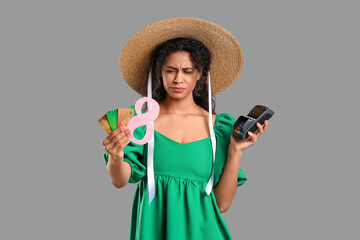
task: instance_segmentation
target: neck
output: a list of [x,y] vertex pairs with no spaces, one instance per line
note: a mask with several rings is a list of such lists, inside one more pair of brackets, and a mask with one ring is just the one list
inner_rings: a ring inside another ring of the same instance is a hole
[[168,94],[166,98],[162,103],[163,108],[162,110],[167,113],[171,113],[176,114],[183,115],[191,113],[194,113],[199,107],[195,102],[193,98],[192,94],[190,94],[189,97],[181,99],[177,99],[171,98]]

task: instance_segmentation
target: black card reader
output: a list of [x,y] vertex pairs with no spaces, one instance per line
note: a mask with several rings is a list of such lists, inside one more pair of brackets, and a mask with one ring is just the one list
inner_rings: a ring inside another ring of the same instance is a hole
[[274,114],[274,112],[270,109],[264,106],[260,105],[256,105],[253,109],[249,111],[246,116],[240,116],[237,120],[234,125],[234,130],[232,134],[233,136],[241,139],[245,139],[249,137],[248,132],[249,131],[253,133],[259,128],[255,125],[258,121],[262,126],[264,123],[264,121],[270,119]]

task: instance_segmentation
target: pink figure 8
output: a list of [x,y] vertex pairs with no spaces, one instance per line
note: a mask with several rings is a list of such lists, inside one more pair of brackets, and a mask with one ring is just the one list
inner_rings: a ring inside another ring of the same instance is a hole
[[[153,121],[158,117],[160,108],[159,109],[159,105],[154,99],[146,97],[145,97],[138,99],[135,105],[135,111],[137,115],[131,118],[127,125],[127,127],[131,132],[131,136],[130,140],[135,143],[141,145],[145,144],[150,141],[150,140],[153,136],[154,132],[154,129],[151,123]],[[140,140],[136,139],[133,134],[135,129],[138,127],[143,126],[141,125],[146,125],[146,132],[144,137]],[[146,102],[150,102],[152,107],[150,108],[152,109],[147,111],[149,112],[142,114],[141,109],[142,105]]]

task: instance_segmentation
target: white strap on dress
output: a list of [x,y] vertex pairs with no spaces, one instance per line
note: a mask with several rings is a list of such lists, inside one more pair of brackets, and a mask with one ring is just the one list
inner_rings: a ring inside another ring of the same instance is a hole
[[216,145],[216,140],[213,128],[212,119],[212,105],[211,90],[210,71],[208,74],[209,78],[208,91],[209,111],[209,127],[211,139],[212,148],[213,154],[212,169],[211,176],[208,182],[206,188],[206,192],[208,196],[211,193],[213,185],[214,179],[214,165],[215,161]]
[[[148,182],[149,202],[149,206],[155,195],[155,190],[154,175],[153,162],[154,142],[154,132],[152,136],[152,137],[148,143],[147,162],[147,178]],[[148,77],[147,96],[152,99],[152,86],[151,69]],[[147,107],[149,112],[150,111],[152,106],[150,102],[147,102]],[[154,121],[151,121],[151,124],[154,130]]]

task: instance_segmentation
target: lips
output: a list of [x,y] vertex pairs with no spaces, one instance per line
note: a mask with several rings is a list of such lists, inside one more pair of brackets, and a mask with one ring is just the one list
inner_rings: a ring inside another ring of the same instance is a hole
[[179,93],[184,91],[185,89],[186,88],[182,88],[172,87],[173,91],[178,92]]

